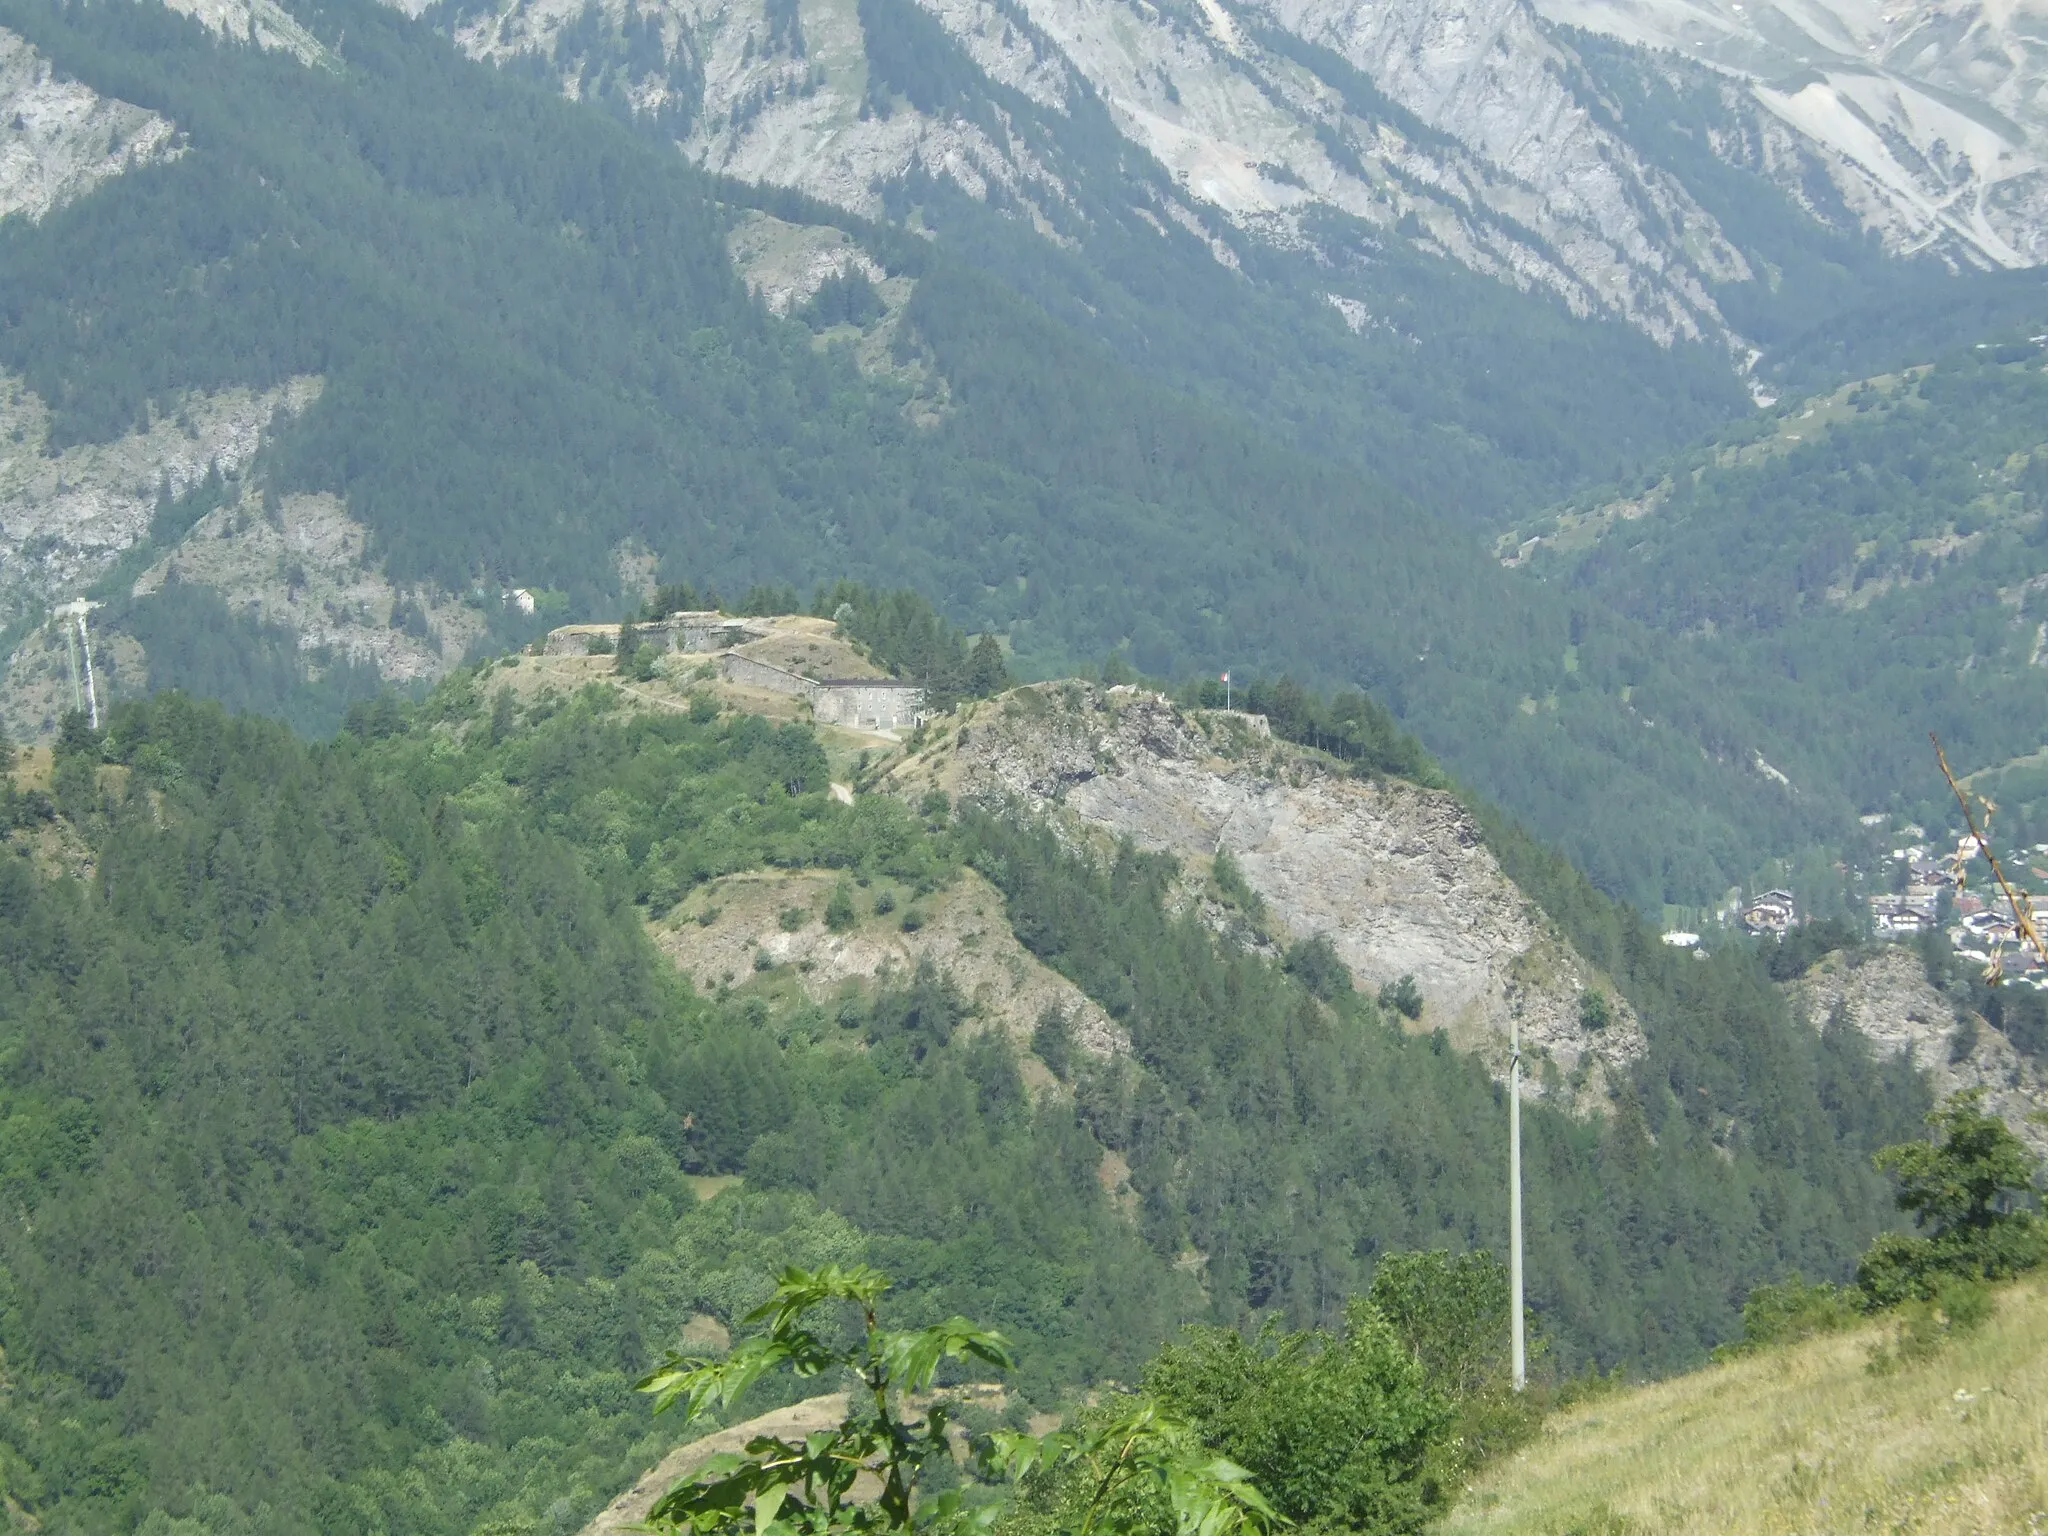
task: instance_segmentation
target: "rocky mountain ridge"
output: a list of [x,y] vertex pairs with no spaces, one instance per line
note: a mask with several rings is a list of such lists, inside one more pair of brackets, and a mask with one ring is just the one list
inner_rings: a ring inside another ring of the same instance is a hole
[[1689,0],[1684,3],[1636,3],[1632,0],[1537,0],[1544,17],[1654,50],[1668,50],[1713,69],[1760,111],[1780,144],[1801,143],[1820,156],[1832,183],[1862,222],[1897,250],[1929,250],[1958,263],[2018,267],[2048,260],[2048,13],[2036,0],[1994,6],[1967,0]]
[[[1586,314],[1619,316],[1661,340],[1720,338],[1748,355],[1716,295],[1732,285],[1777,284],[1775,252],[1739,239],[1701,200],[1715,173],[1673,157],[1655,122],[1630,118],[1575,28],[1632,46],[1631,74],[1706,101],[1706,116],[1673,124],[1695,152],[1749,178],[1752,195],[1845,235],[1873,231],[1888,248],[1963,266],[2027,266],[2048,257],[2048,140],[2042,136],[2041,60],[2024,11],[1924,8],[1912,18],[1849,5],[1796,8],[1603,3],[1599,0],[1262,0],[1084,5],[1075,0],[651,0],[463,0],[431,10],[473,56],[551,72],[567,91],[658,122],[694,160],[746,180],[793,187],[865,216],[882,216],[892,188],[919,174],[938,177],[1052,235],[1088,202],[1073,139],[1098,120],[1163,173],[1142,197],[1143,216],[1197,233],[1229,265],[1239,237],[1321,253],[1332,274],[1330,299],[1356,328],[1380,318],[1338,279],[1384,241],[1401,239]],[[908,28],[933,81],[905,91],[891,36]]]
[[187,395],[175,410],[109,444],[76,444],[50,452],[48,406],[23,381],[0,373],[0,626],[74,595],[105,573],[123,552],[147,535],[160,498],[182,496],[214,470],[232,476],[253,458],[277,412],[297,413],[318,396],[321,381],[305,377],[268,391],[235,390]]
[[108,178],[179,153],[177,129],[166,118],[131,104],[102,97],[81,83],[66,78],[21,37],[0,28],[0,219],[15,214],[37,219],[70,202]]
[[[939,737],[892,769],[888,781],[906,793],[942,787],[966,802],[1042,816],[1080,841],[1130,841],[1183,861],[1183,902],[1202,903],[1211,922],[1274,948],[1325,936],[1363,991],[1412,975],[1425,1001],[1417,1027],[1444,1030],[1452,1043],[1505,1074],[1510,1023],[1519,1020],[1534,1092],[1597,1110],[1607,1084],[1645,1048],[1640,1028],[1627,1004],[1504,873],[1467,810],[1451,794],[1399,781],[1355,779],[1318,754],[1272,739],[1263,718],[1224,711],[1187,711],[1146,690],[1068,682],[1029,686],[946,719]],[[1217,903],[1209,871],[1226,852],[1262,910],[1248,935],[1241,915]],[[1606,1003],[1606,1026],[1587,1027],[1589,991]]]

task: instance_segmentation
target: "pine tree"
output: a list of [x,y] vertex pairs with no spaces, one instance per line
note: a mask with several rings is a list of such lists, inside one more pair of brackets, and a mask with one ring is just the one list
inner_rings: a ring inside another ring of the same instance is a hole
[[987,697],[1006,690],[1014,685],[1000,645],[992,634],[983,634],[976,642],[970,655],[966,691],[970,697]]

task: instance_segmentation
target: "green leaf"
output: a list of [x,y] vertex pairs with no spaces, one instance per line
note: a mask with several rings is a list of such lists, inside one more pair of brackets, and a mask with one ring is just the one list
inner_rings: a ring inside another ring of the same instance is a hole
[[783,1271],[770,1298],[745,1316],[744,1323],[770,1322],[771,1335],[785,1331],[799,1317],[823,1303],[835,1300],[852,1302],[870,1311],[890,1283],[880,1272],[861,1264],[846,1266],[833,1264],[811,1272],[792,1266]]
[[747,1340],[733,1349],[723,1361],[711,1361],[670,1351],[661,1366],[637,1383],[637,1390],[655,1395],[654,1412],[663,1412],[680,1399],[688,1399],[685,1423],[693,1421],[707,1410],[730,1407],[754,1380],[777,1364],[792,1360],[801,1346],[804,1358],[796,1363],[800,1374],[815,1374],[815,1369],[805,1371],[816,1355],[815,1342],[806,1336],[794,1342],[773,1338]]
[[907,1391],[921,1391],[930,1385],[939,1363],[946,1358],[971,1357],[1005,1370],[1015,1365],[1006,1340],[997,1332],[979,1328],[967,1320],[957,1316],[939,1325],[911,1332],[889,1332],[880,1336],[878,1352],[895,1386]]

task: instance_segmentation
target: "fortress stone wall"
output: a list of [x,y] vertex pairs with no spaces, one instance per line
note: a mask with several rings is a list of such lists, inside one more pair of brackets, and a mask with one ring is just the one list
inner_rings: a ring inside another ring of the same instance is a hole
[[[659,621],[635,624],[640,641],[676,653],[715,654],[718,673],[726,681],[808,700],[818,722],[887,731],[914,728],[926,706],[924,688],[892,678],[815,678],[736,648],[780,634],[773,620],[751,622],[712,612],[679,612]],[[595,640],[615,647],[620,627],[615,624],[584,624],[559,627],[549,634],[543,648],[548,655],[585,655]]]
[[[715,653],[765,637],[765,630],[716,613],[683,613],[661,620],[635,624],[640,643],[675,653]],[[550,632],[543,647],[546,655],[586,654],[592,638],[600,637],[616,645],[619,624],[581,624],[560,627]]]
[[727,681],[806,698],[811,703],[816,721],[872,729],[889,730],[914,727],[924,706],[923,688],[892,679],[809,679],[772,664],[736,652],[724,655],[719,662],[720,673]]
[[887,730],[914,726],[924,705],[924,690],[917,686],[892,680],[834,680],[813,684],[811,694],[814,716],[818,721]]
[[808,696],[817,685],[793,672],[755,658],[736,653],[724,655],[719,664],[719,672],[727,681],[798,696]]

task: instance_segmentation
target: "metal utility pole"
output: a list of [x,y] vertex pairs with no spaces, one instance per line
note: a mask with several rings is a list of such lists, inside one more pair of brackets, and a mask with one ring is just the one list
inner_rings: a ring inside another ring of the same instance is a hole
[[86,688],[90,724],[93,730],[100,729],[100,718],[98,708],[92,654],[86,617],[82,605],[77,620],[80,640],[84,655]]
[[1512,1384],[1514,1392],[1522,1392],[1526,1385],[1526,1355],[1525,1351],[1520,1117],[1519,1113],[1520,1079],[1519,1017],[1511,1021],[1510,1102],[1510,1272],[1511,1294]]
[[[75,635],[67,628],[67,649],[70,654],[74,699],[88,709],[91,728],[98,730],[100,723],[87,620],[87,615],[96,604],[82,598],[60,606],[56,611],[60,618],[69,619],[75,626]],[[78,700],[78,650],[83,650],[84,666],[84,699]]]
[[76,633],[70,623],[64,623],[62,628],[66,646],[67,669],[74,711],[84,710],[84,698],[82,689],[80,659]]

